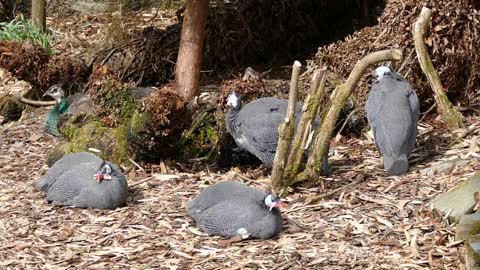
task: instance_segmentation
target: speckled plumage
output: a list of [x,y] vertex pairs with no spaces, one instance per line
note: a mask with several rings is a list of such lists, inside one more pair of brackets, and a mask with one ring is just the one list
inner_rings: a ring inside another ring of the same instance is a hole
[[283,220],[279,209],[274,208],[270,211],[265,202],[268,193],[252,187],[249,187],[241,183],[232,181],[224,181],[205,188],[196,198],[189,202],[187,209],[187,213],[195,220],[198,227],[203,231],[211,235],[218,235],[228,238],[236,236],[248,237],[265,239],[273,236],[280,232],[282,228]]
[[417,126],[420,111],[418,98],[409,83],[398,73],[391,71],[384,74],[379,80],[375,81],[369,93],[365,107],[368,122],[373,131],[376,146],[383,156],[384,160],[384,167],[388,174],[393,175],[399,175],[405,173],[409,167],[408,160],[416,142]]
[[198,218],[205,210],[222,201],[238,197],[242,198],[246,197],[252,199],[261,201],[268,195],[267,193],[258,189],[251,187],[245,185],[241,183],[233,181],[224,181],[207,187],[195,198],[188,203],[187,208],[187,212],[193,219],[197,220]]
[[[128,188],[127,181],[125,176],[116,165],[105,161],[90,153],[81,152],[65,156],[54,164],[49,170],[46,175],[37,181],[36,186],[37,189],[45,192],[48,201],[58,204],[83,208],[113,209],[125,205],[128,194]],[[112,169],[111,180],[105,179],[99,182],[94,179],[94,175],[107,163]]]
[[[238,146],[254,155],[263,162],[266,167],[272,167],[279,138],[278,127],[285,118],[288,107],[288,100],[284,99],[280,99],[273,97],[265,97],[250,102],[243,107],[239,104],[235,107],[229,108],[226,117],[226,124],[227,130],[232,136]],[[301,117],[303,104],[297,101],[295,109],[295,130]],[[328,166],[328,151],[324,159],[323,169],[326,173]],[[314,123],[314,129],[321,123],[318,117]]]

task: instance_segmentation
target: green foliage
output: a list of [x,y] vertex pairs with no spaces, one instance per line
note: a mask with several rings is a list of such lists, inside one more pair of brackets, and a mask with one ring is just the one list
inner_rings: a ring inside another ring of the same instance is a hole
[[52,50],[50,40],[51,36],[49,34],[41,32],[41,30],[34,25],[30,20],[26,20],[22,17],[18,18],[20,19],[15,19],[9,22],[0,22],[0,40],[19,41],[24,41],[28,40],[34,44],[37,44],[41,46],[46,49],[49,54],[52,54]]

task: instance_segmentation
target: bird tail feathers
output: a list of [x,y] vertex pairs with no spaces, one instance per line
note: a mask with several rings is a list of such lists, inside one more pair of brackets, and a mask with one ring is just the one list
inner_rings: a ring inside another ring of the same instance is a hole
[[406,155],[407,154],[402,154],[398,156],[388,157],[390,156],[384,156],[384,168],[390,176],[391,175],[400,175],[404,173],[408,170],[409,166],[408,159]]

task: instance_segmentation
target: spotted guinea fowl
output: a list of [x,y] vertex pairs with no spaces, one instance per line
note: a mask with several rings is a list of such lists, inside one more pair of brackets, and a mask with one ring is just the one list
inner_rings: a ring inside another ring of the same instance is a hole
[[[272,167],[279,139],[278,128],[281,123],[286,117],[288,106],[288,100],[271,97],[266,97],[257,99],[250,102],[244,106],[241,105],[241,98],[235,93],[231,93],[227,99],[227,104],[228,110],[226,116],[226,129],[233,137],[238,147],[247,151],[254,155],[263,162],[266,167]],[[302,114],[302,108],[303,104],[297,101],[295,109],[295,129],[297,126]],[[325,174],[328,170],[328,150],[323,160],[323,166],[322,170]],[[317,116],[313,124],[314,131],[321,121]]]
[[410,84],[398,73],[385,66],[380,66],[375,71],[375,75],[376,79],[368,95],[365,107],[368,122],[373,131],[376,146],[383,156],[384,168],[389,175],[400,175],[406,172],[409,167],[408,159],[415,145],[417,132],[417,125],[420,111],[418,98]]
[[85,208],[113,209],[125,205],[128,194],[128,187],[126,177],[115,164],[103,160],[93,154],[83,152],[68,155],[59,160],[48,170],[46,175],[38,180],[36,184],[36,189],[46,192],[47,201],[61,205]]
[[210,186],[205,189],[193,200],[188,204],[187,209],[188,214],[195,220],[198,227],[203,231],[211,235],[216,235],[228,238],[239,236],[243,238],[254,238],[267,239],[279,233],[282,229],[283,221],[279,208],[281,203],[279,198],[255,188],[246,186],[240,183],[230,181],[226,181]]

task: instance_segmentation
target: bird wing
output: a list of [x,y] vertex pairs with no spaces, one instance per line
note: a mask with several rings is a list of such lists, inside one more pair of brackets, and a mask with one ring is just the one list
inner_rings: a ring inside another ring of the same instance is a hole
[[[239,134],[238,135],[246,139],[251,146],[244,147],[253,153],[257,152],[264,152],[275,153],[277,147],[279,134],[278,133],[279,126],[285,119],[289,101],[275,98],[262,98],[251,102],[244,107],[239,113],[235,122],[236,128]],[[297,102],[296,107],[296,117],[298,120],[302,109],[302,103]]]
[[47,201],[63,202],[63,203],[71,200],[80,194],[82,190],[87,189],[93,185],[97,184],[93,178],[94,174],[95,174],[98,167],[98,163],[84,163],[74,166],[62,173],[50,187],[47,192]]
[[381,93],[374,103],[369,104],[373,107],[374,113],[373,124],[374,128],[375,142],[382,154],[389,156],[407,153],[410,151],[408,142],[412,136],[413,128],[415,124],[413,123],[412,112],[407,94],[402,88],[400,83],[393,77],[384,75],[384,78],[372,87],[372,91],[375,90]]
[[187,213],[195,220],[207,209],[222,201],[228,200],[236,198],[248,198],[261,201],[267,195],[265,192],[255,188],[247,186],[241,183],[233,181],[225,181],[209,186],[203,190],[199,195],[188,203],[187,208]]
[[[228,238],[243,234],[250,235],[255,235],[257,232],[252,229],[258,227],[257,222],[261,220],[269,212],[265,206],[250,200],[225,200],[207,209],[199,218],[197,222],[198,227],[210,235],[220,235]],[[239,233],[239,229],[244,229],[244,233]]]

